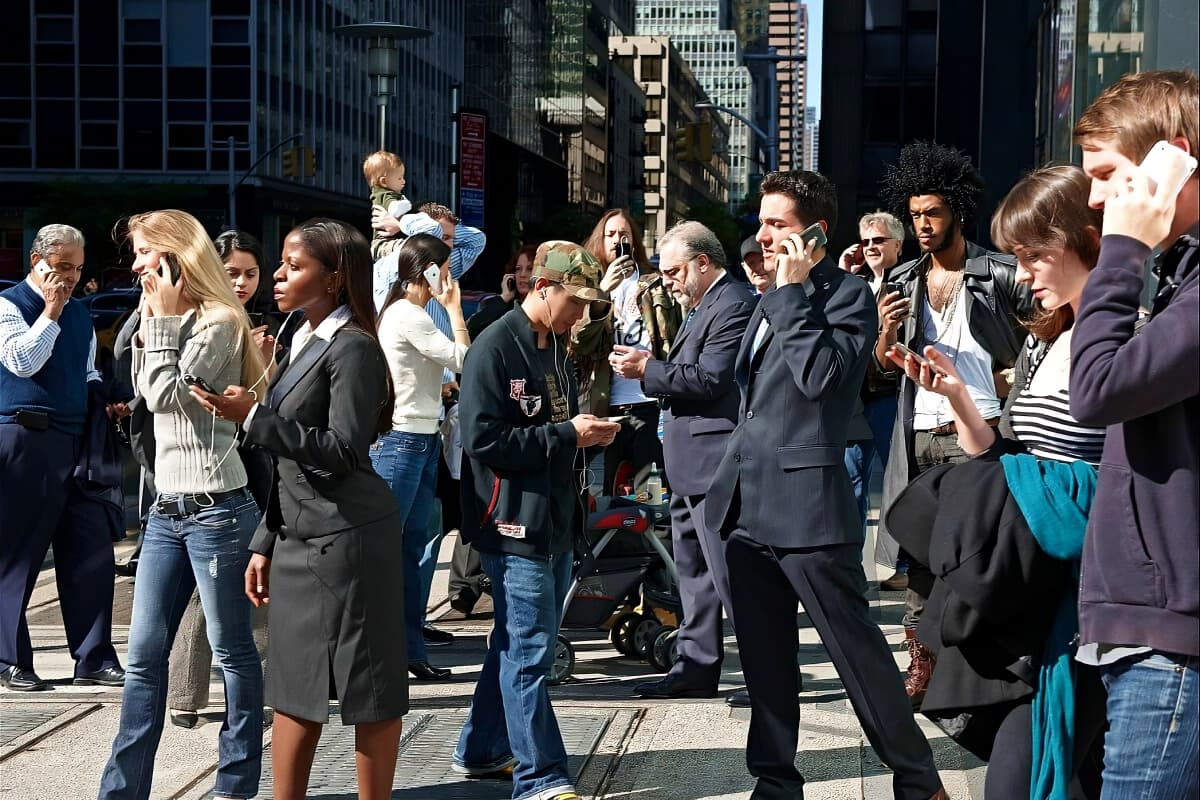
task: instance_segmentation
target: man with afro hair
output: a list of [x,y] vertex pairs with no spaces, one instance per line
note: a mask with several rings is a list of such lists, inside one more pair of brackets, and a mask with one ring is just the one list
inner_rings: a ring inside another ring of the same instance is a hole
[[[920,257],[895,268],[888,281],[902,284],[902,291],[882,294],[879,301],[880,330],[874,356],[884,371],[896,369],[886,352],[899,341],[920,354],[928,345],[951,357],[983,418],[993,425],[1000,421],[1002,397],[1007,395],[1007,382],[1001,375],[1015,363],[1024,334],[1017,318],[1031,310],[1032,298],[1015,280],[1015,262],[1011,257],[988,251],[966,240],[964,230],[973,220],[983,192],[983,180],[967,155],[956,149],[929,142],[913,142],[902,149],[898,163],[887,170],[882,195],[894,215],[910,224],[921,251]],[[880,542],[884,552],[880,562],[894,563],[896,545],[883,521],[892,501],[915,476],[938,464],[965,461],[971,456],[960,448],[947,398],[916,386],[901,374],[898,410],[884,482]],[[917,624],[934,580],[928,566],[913,561],[910,566],[904,623],[910,662],[904,686],[915,709],[922,702],[937,656],[916,637]]]

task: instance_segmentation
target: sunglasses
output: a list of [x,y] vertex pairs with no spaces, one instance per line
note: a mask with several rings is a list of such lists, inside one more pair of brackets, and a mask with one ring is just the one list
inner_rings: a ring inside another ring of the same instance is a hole
[[872,238],[861,239],[859,243],[861,247],[866,247],[870,245],[879,246],[888,241],[892,241],[894,237],[870,237]]

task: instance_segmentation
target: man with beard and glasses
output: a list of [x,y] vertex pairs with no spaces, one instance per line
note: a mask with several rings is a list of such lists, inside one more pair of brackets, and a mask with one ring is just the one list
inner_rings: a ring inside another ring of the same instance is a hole
[[[983,192],[983,180],[964,152],[929,142],[915,142],[902,149],[898,164],[889,167],[883,182],[885,199],[895,216],[909,221],[922,255],[893,269],[887,281],[902,284],[902,291],[886,293],[880,303],[880,328],[874,356],[882,370],[891,372],[893,365],[885,352],[899,342],[918,353],[930,344],[952,359],[982,417],[992,426],[1000,421],[1002,400],[1009,390],[1005,371],[1013,367],[1025,334],[1017,320],[1027,316],[1033,307],[1030,292],[1016,283],[1014,258],[983,249],[965,238],[964,230],[972,222]],[[879,563],[894,563],[898,548],[883,524],[891,502],[914,477],[937,464],[965,461],[969,457],[957,444],[957,432],[947,398],[917,386],[901,376],[897,415],[884,480],[879,546],[885,550],[875,555]],[[909,564],[906,609],[903,621],[910,660],[905,687],[914,708],[921,706],[937,654],[916,638],[916,628],[934,580],[927,566],[913,562]]]

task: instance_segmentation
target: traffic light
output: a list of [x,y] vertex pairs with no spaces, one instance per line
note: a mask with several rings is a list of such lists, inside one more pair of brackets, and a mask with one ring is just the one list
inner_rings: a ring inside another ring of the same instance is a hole
[[315,155],[314,151],[311,147],[305,146],[301,148],[303,155],[303,175],[306,177],[313,177],[315,174]]
[[713,151],[713,130],[710,120],[693,124],[695,133],[693,140],[693,155],[696,161],[706,163],[712,161]]
[[297,148],[290,147],[282,151],[282,172],[285,177],[297,177],[298,173],[297,166]]
[[686,124],[676,129],[673,133],[673,150],[675,158],[677,162],[685,162],[695,160],[693,144],[692,128],[691,124]]

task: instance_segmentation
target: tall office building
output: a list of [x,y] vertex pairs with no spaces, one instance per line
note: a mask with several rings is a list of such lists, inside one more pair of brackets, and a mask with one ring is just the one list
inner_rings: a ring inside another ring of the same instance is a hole
[[[779,169],[800,169],[803,162],[803,123],[806,104],[806,66],[804,61],[779,61],[776,68],[776,86],[778,111]],[[799,56],[807,54],[807,8],[798,0],[770,0],[768,11],[768,45],[780,55]]]
[[[99,203],[88,209],[86,198],[99,194],[107,213],[139,211],[174,196],[215,232],[228,222],[226,210],[230,171],[228,138],[234,138],[232,174],[238,176],[257,164],[236,194],[238,225],[262,236],[269,253],[278,246],[279,234],[298,219],[323,212],[367,227],[370,211],[360,165],[364,156],[379,146],[377,109],[370,94],[365,42],[335,33],[336,26],[386,19],[432,29],[431,38],[401,44],[398,94],[390,101],[386,146],[406,160],[411,198],[449,200],[451,84],[462,79],[463,0],[426,0],[422,2],[283,0],[27,0],[10,8],[0,32],[0,178],[6,199],[0,203],[0,244],[30,239],[42,206],[55,205],[56,221],[84,220],[85,232],[98,252],[114,219],[100,220]],[[282,151],[270,152],[282,139],[298,132],[312,152],[313,175],[304,176],[305,158],[297,158],[298,177],[284,176]]]
[[728,203],[728,140],[731,129],[718,117],[712,117],[712,157],[707,161],[681,161],[674,156],[675,135],[686,125],[702,119],[694,105],[709,98],[669,37],[622,36],[610,38],[609,45],[613,61],[631,74],[645,93],[644,154],[645,227],[644,244],[648,252],[653,252],[660,237],[675,223],[687,217],[691,208],[705,201]]
[[818,171],[819,157],[819,122],[816,108],[808,106],[805,113],[804,138],[804,168],[811,171]]
[[539,100],[539,110],[548,135],[547,148],[549,157],[566,165],[568,177],[568,201],[591,213],[601,213],[608,206],[607,195],[608,179],[609,35],[632,32],[632,0],[545,0],[550,18],[551,39],[545,61],[536,66],[541,70],[543,91]]
[[[753,118],[753,88],[750,72],[742,63],[738,32],[734,29],[734,16],[731,0],[639,0],[636,9],[636,33],[640,36],[669,36],[712,102],[729,108],[748,118]],[[758,169],[754,135],[743,123],[728,119],[730,125],[729,162],[729,199],[732,206],[740,203],[749,190],[749,175]]]

